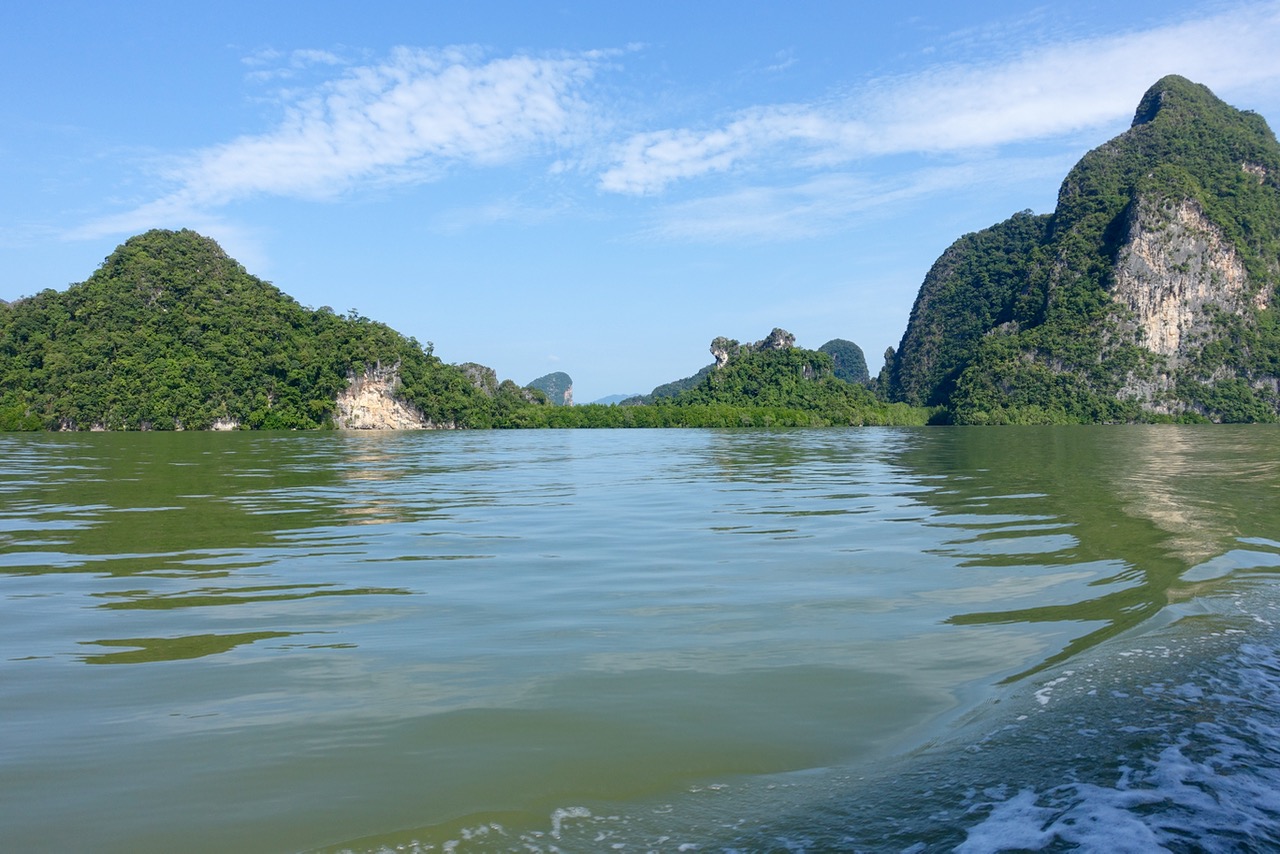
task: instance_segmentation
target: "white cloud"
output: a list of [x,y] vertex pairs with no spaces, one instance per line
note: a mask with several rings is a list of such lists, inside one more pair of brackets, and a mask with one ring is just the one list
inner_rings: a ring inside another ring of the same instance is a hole
[[[751,106],[710,125],[654,129],[609,143],[609,105],[599,102],[591,81],[614,57],[639,49],[490,57],[472,49],[397,49],[381,61],[356,63],[334,51],[261,51],[243,59],[251,76],[309,71],[331,76],[327,82],[279,93],[284,114],[274,128],[195,151],[164,169],[165,188],[132,209],[93,221],[71,235],[93,237],[207,220],[228,203],[261,196],[326,199],[360,187],[428,182],[459,166],[482,167],[542,155],[557,181],[587,174],[607,193],[656,196],[672,185],[720,173],[771,185],[666,206],[646,234],[665,239],[795,238],[830,232],[850,220],[901,201],[956,189],[958,181],[992,181],[1031,166],[1001,166],[1009,145],[1066,138],[1126,123],[1144,89],[1165,73],[1180,73],[1223,94],[1270,90],[1280,77],[1280,3],[1265,2],[1139,32],[1065,41],[1034,35],[1035,44],[1008,44],[997,51],[1001,59],[972,65],[948,64],[914,74],[876,80],[816,102]],[[565,208],[542,199],[521,199],[518,193],[436,216],[435,227],[447,230],[500,221],[538,221]],[[930,170],[892,174],[873,185],[855,175],[865,168],[904,168],[888,157],[925,154]],[[795,57],[783,50],[769,70],[783,70]]]
[[268,134],[245,137],[202,151],[175,175],[183,184],[182,192],[204,202],[218,203],[258,193],[313,197],[330,195],[347,189],[354,181],[385,177],[391,173],[432,174],[453,162],[492,163],[515,157],[540,142],[556,139],[568,132],[580,107],[576,92],[595,67],[589,59],[517,56],[478,63],[461,51],[431,52],[401,48],[384,64],[352,69],[347,75],[293,105],[278,128]]
[[283,54],[278,50],[270,48],[263,48],[241,58],[242,63],[251,67],[255,67],[269,64],[278,61]]
[[1027,158],[994,158],[947,166],[936,166],[873,179],[852,172],[828,172],[791,185],[747,188],[666,206],[659,212],[657,222],[643,234],[649,238],[682,241],[783,241],[813,237],[838,231],[858,219],[887,214],[921,198],[980,185],[989,189],[1029,181],[1060,178],[1073,163],[1074,155]]
[[777,51],[775,54],[776,63],[764,67],[766,72],[777,73],[785,70],[795,65],[797,61],[792,49]]
[[242,63],[256,69],[247,75],[248,80],[260,83],[297,78],[301,72],[313,67],[338,66],[348,65],[348,61],[332,51],[313,49],[297,49],[286,54],[274,49],[261,49],[241,59]]
[[320,64],[325,65],[341,65],[345,62],[337,55],[330,51],[314,49],[301,49],[291,52],[291,59],[293,64],[303,66]]
[[653,194],[680,180],[748,167],[777,158],[812,167],[837,165],[865,158],[906,153],[955,153],[1045,139],[1115,122],[1130,115],[1142,92],[1162,75],[1176,72],[1221,92],[1280,79],[1280,5],[1270,2],[1141,32],[1034,46],[996,64],[936,67],[920,74],[875,80],[853,94],[825,103],[760,106],[740,112],[717,128],[673,128],[636,134],[616,147],[612,163],[598,178],[601,189],[618,193]]
[[636,134],[620,146],[619,163],[602,174],[600,182],[603,189],[616,192],[643,194],[657,191],[672,181],[713,172],[726,171],[778,144],[785,143],[818,146],[836,144],[844,128],[818,111],[796,106],[758,108],[744,113],[721,128],[709,131],[674,129]]
[[[109,233],[259,195],[329,198],[362,183],[426,181],[456,164],[486,165],[509,161],[538,150],[563,144],[577,130],[585,110],[580,93],[604,57],[601,53],[548,56],[519,55],[487,60],[466,49],[435,51],[398,48],[381,64],[348,68],[338,79],[293,97],[276,129],[200,150],[166,172],[174,190],[135,210],[90,224],[82,232]],[[342,59],[322,50],[291,53],[290,64],[338,64]],[[257,55],[251,63],[280,59],[281,55],[268,52]]]

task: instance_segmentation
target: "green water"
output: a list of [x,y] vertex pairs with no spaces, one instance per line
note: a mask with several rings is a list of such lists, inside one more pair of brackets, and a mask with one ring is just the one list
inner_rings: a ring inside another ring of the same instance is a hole
[[[1280,431],[1269,428],[1121,427],[987,430],[581,431],[392,434],[0,435],[0,813],[7,850],[194,851],[556,846],[589,850],[599,835],[568,843],[561,831],[586,817],[646,815],[643,837],[618,837],[624,847],[716,846],[726,827],[759,820],[771,807],[760,791],[799,772],[859,775],[947,739],[1003,696],[1114,641],[1185,615],[1243,574],[1270,574],[1280,559]],[[832,790],[826,782],[788,795],[792,812]]]

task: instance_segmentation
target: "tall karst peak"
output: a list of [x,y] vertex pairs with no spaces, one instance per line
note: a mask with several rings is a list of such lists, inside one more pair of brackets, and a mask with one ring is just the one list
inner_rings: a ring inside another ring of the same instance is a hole
[[1216,108],[1232,109],[1215,96],[1208,87],[1193,82],[1179,75],[1171,74],[1162,78],[1150,87],[1143,96],[1136,110],[1132,124],[1135,127],[1150,123],[1162,114],[1167,116],[1180,111],[1198,111]]
[[1025,213],[955,241],[926,276],[901,343],[887,367],[886,387],[898,400],[946,406],[958,421],[982,423],[1017,421],[1120,421],[1156,417],[1206,418],[1212,420],[1280,420],[1280,325],[1275,321],[1276,286],[1280,281],[1280,147],[1263,117],[1228,105],[1203,86],[1173,74],[1156,82],[1143,97],[1131,128],[1087,153],[1063,180],[1054,213],[1037,217]]

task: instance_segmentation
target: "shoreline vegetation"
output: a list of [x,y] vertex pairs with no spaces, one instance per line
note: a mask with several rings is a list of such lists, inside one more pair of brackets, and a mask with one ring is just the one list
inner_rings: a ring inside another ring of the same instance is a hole
[[710,343],[715,364],[616,405],[572,405],[572,380],[560,372],[521,386],[478,363],[446,364],[418,341],[357,313],[303,306],[226,255],[216,242],[189,230],[154,230],[128,239],[83,283],[0,304],[0,431],[401,429],[913,426],[929,424],[1060,424],[1280,422],[1280,145],[1262,117],[1227,105],[1200,84],[1169,75],[1144,94],[1129,130],[1088,153],[1067,175],[1052,214],[1023,213],[954,242],[924,278],[899,346],[888,350],[879,376],[870,378],[860,347],[841,338],[809,351],[781,328],[751,345],[720,337]]
[[354,311],[341,316],[329,308],[311,309],[247,272],[212,240],[191,231],[151,231],[128,240],[87,280],[62,292],[51,290],[0,307],[0,431],[81,431],[697,427],[806,427],[926,424],[937,409],[881,400],[866,383],[841,380],[833,354],[793,347],[794,338],[780,329],[756,345],[718,338],[711,345],[719,364],[674,395],[616,405],[554,405],[545,391],[498,379],[493,370],[475,363],[445,364],[426,346]]

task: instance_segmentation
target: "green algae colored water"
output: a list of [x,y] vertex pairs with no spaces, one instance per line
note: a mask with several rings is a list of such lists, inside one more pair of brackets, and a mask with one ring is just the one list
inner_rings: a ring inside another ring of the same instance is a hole
[[0,847],[10,851],[933,850],[1059,849],[1090,842],[1091,828],[1167,850],[1280,844],[1280,748],[1262,733],[1280,724],[1273,576],[1280,564],[1280,429],[1167,427],[768,431],[567,431],[381,434],[0,435]]

